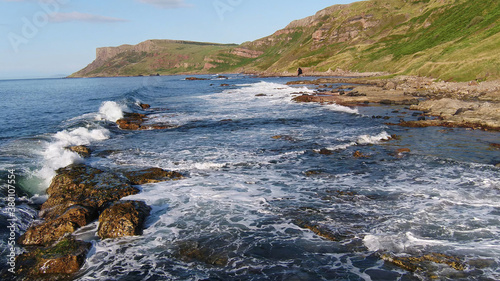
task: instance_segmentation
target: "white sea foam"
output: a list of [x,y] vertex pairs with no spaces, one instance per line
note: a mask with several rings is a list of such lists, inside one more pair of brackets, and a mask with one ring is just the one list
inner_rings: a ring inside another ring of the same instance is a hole
[[361,145],[372,144],[376,144],[381,141],[384,140],[388,140],[392,137],[386,132],[384,131],[374,136],[367,135],[363,135],[359,136],[356,142],[357,144]]
[[115,122],[119,119],[123,118],[123,111],[126,110],[126,106],[121,105],[116,102],[112,101],[104,101],[99,109],[99,113],[96,117],[97,120],[105,120],[113,122]]
[[103,128],[90,130],[86,128],[81,127],[71,131],[65,130],[56,133],[53,137],[53,141],[49,142],[42,154],[43,158],[43,167],[35,173],[36,175],[44,180],[42,189],[50,184],[51,179],[55,176],[55,171],[60,168],[76,163],[81,162],[82,158],[76,153],[65,149],[70,146],[83,145],[88,145],[95,141],[101,141],[109,138],[110,134],[108,130]]
[[351,108],[349,107],[336,104],[327,104],[329,105],[325,105],[324,107],[330,110],[338,112],[343,112],[353,114],[359,114],[359,112],[357,108]]

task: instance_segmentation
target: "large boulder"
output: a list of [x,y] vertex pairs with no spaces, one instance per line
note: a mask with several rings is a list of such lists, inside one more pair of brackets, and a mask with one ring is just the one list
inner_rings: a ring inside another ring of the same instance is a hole
[[87,253],[91,246],[91,243],[84,242],[75,240],[72,236],[65,236],[49,247],[41,248],[35,250],[21,255],[16,258],[16,274],[23,280],[64,280],[71,279],[71,275],[79,271],[85,260]]
[[99,222],[98,235],[103,239],[138,235],[142,234],[142,229],[144,221],[152,209],[143,202],[137,201],[124,201],[122,202],[117,202],[103,212],[99,218]]

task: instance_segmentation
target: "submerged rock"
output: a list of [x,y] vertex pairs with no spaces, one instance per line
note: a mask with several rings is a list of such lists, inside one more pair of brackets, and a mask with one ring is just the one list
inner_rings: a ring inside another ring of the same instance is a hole
[[151,106],[148,104],[144,104],[142,103],[138,105],[140,106],[140,107],[145,110],[148,109],[150,109]]
[[430,253],[420,256],[398,256],[391,254],[381,254],[380,257],[385,261],[389,262],[406,270],[413,272],[426,272],[432,275],[433,268],[432,264],[440,264],[445,265],[458,271],[464,271],[466,268],[465,264],[457,257],[449,256],[444,254],[436,253]]
[[144,221],[151,211],[151,208],[143,202],[139,201],[124,201],[115,203],[104,211],[99,217],[99,221],[98,236],[103,239],[138,235],[142,234],[142,229]]
[[186,241],[179,243],[176,255],[183,260],[188,262],[197,261],[205,263],[210,265],[217,266],[226,266],[229,261],[228,255],[218,249],[209,243],[203,243],[196,241]]
[[191,77],[187,77],[187,78],[184,79],[190,81],[203,80],[210,80],[206,78]]
[[87,253],[91,246],[91,243],[76,240],[71,236],[66,236],[61,239],[52,245],[48,247],[37,249],[31,252],[20,255],[16,259],[16,274],[22,279],[32,280],[36,279],[49,280],[63,280],[72,279],[71,275],[79,271],[85,260]]
[[155,183],[170,180],[178,180],[183,178],[183,175],[177,172],[173,171],[168,171],[158,168],[151,168],[143,170],[136,171],[132,171],[124,172],[124,176],[128,178],[134,185],[140,185],[150,183]]

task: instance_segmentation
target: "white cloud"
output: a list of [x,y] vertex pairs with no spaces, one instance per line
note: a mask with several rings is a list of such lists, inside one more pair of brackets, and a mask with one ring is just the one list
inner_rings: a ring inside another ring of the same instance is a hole
[[70,13],[58,13],[50,14],[49,19],[52,22],[65,22],[78,21],[83,22],[104,23],[121,22],[125,22],[128,20],[118,18],[110,17],[103,16],[90,14],[77,12],[72,12]]
[[167,9],[172,9],[176,8],[189,7],[193,5],[187,4],[186,4],[184,0],[139,0],[140,2],[153,5],[160,8]]

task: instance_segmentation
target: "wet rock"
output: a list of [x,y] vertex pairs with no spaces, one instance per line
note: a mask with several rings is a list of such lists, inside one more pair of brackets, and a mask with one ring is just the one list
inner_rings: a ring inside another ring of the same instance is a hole
[[409,153],[412,151],[408,148],[401,148],[397,150],[398,155],[399,154],[405,153]]
[[371,156],[361,153],[360,151],[356,151],[353,153],[353,157],[358,158],[368,158]]
[[293,98],[292,100],[296,102],[312,102],[313,100],[313,96],[306,94],[302,94],[304,95],[298,96]]
[[83,264],[88,251],[91,247],[91,243],[84,242],[75,240],[72,236],[66,236],[54,244],[48,247],[37,249],[31,252],[20,255],[16,259],[16,272],[19,278],[23,280],[71,280],[72,274],[78,272]]
[[275,135],[277,136],[273,136],[272,139],[276,139],[276,140],[280,139],[290,141],[294,141],[296,140],[292,137],[287,135]]
[[53,179],[51,184],[47,190],[49,197],[47,201],[41,206],[40,217],[46,220],[41,223],[31,226],[19,239],[19,244],[24,245],[46,245],[55,241],[66,234],[71,233],[81,227],[86,225],[97,217],[97,213],[103,210],[107,205],[120,199],[126,196],[136,194],[139,190],[133,187],[129,181],[115,174],[107,172],[84,165],[72,165],[57,170],[57,174]]
[[332,241],[337,241],[339,240],[334,233],[324,227],[320,226],[316,224],[312,224],[311,222],[305,221],[301,219],[296,219],[292,222],[301,228],[308,229],[317,235]]
[[145,110],[148,109],[150,109],[151,106],[148,104],[144,104],[142,103],[138,105],[140,106],[140,107]]
[[190,81],[203,80],[210,80],[206,78],[191,77],[187,77],[187,78],[184,79]]
[[406,270],[413,272],[424,272],[431,273],[433,268],[432,263],[445,265],[458,271],[464,271],[466,267],[464,263],[457,257],[450,256],[438,253],[430,253],[425,255],[419,256],[397,256],[392,254],[388,254],[384,253],[379,256],[385,261],[389,262]]
[[219,86],[223,87],[228,87],[231,85],[224,83]]
[[96,209],[85,208],[85,207],[76,205],[71,207],[62,215],[54,219],[46,221],[38,225],[31,226],[19,239],[18,243],[22,245],[47,245],[56,241],[65,234],[72,233],[77,230],[77,229],[86,225],[92,221],[97,217],[97,213]]
[[87,208],[101,210],[109,203],[117,201],[123,197],[135,194],[140,191],[131,185],[129,181],[113,173],[107,172],[85,165],[72,165],[57,170],[57,174],[53,179],[51,184],[47,190],[49,197],[47,201],[42,205],[41,209],[40,216],[46,219],[52,219],[60,216],[70,207],[74,205],[79,205]]
[[229,262],[228,255],[221,251],[215,247],[212,247],[210,243],[203,243],[196,241],[186,241],[179,243],[177,253],[177,254],[181,259],[188,262],[197,261],[207,264],[215,266],[226,266]]
[[123,173],[125,177],[129,179],[132,184],[136,185],[140,185],[150,183],[155,183],[170,180],[178,180],[184,178],[182,174],[174,171],[168,171],[158,168],[149,168],[149,169],[134,171],[128,171]]
[[254,96],[258,97],[264,97],[268,95],[261,93]]
[[80,146],[71,146],[67,148],[69,150],[78,154],[83,158],[87,158],[90,157],[92,151],[86,146],[82,145],[78,145]]
[[116,121],[120,129],[125,130],[139,130],[142,124],[146,119],[146,115],[137,113],[124,113],[125,117]]
[[496,143],[490,143],[490,146],[493,148],[500,149],[500,144]]
[[320,170],[308,170],[310,171],[305,171],[304,174],[309,177],[323,174],[324,172]]
[[159,130],[172,128],[176,127],[168,124],[145,124],[143,123],[149,119],[145,114],[135,113],[125,113],[123,118],[116,121],[119,128],[123,130]]
[[319,154],[326,155],[332,155],[333,153],[334,152],[326,148],[322,148],[319,152]]
[[138,235],[142,234],[143,223],[152,209],[143,202],[137,201],[124,201],[122,202],[117,202],[105,210],[99,217],[99,221],[98,236],[104,239]]
[[381,100],[379,103],[383,105],[392,105],[396,104],[396,102],[392,100],[384,99],[386,100]]

